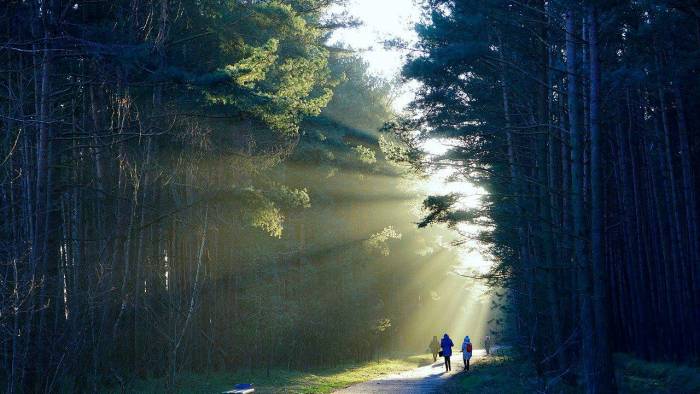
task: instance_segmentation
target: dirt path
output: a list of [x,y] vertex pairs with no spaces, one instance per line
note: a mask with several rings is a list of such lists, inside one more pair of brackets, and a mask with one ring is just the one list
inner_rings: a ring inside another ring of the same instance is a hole
[[[445,371],[443,362],[441,358],[436,363],[421,367],[408,371],[396,374],[388,375],[382,378],[354,385],[342,390],[337,391],[334,393],[343,394],[364,394],[395,393],[434,393],[439,392],[441,387],[447,382],[449,378],[463,371],[462,352],[455,352],[451,358],[452,362],[452,371],[447,373]],[[485,355],[484,349],[475,349],[473,353],[472,362]]]

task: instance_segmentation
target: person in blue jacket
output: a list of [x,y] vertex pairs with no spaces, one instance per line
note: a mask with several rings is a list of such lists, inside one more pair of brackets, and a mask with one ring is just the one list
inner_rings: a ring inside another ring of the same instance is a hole
[[452,354],[452,347],[455,345],[446,332],[441,341],[440,345],[442,349],[443,355],[445,362],[446,372],[451,370],[451,365],[450,358]]

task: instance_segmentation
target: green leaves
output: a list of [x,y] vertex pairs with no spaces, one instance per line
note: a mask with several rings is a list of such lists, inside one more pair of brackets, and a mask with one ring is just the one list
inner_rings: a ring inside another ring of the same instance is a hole
[[311,199],[307,189],[293,189],[284,185],[274,184],[270,191],[266,194],[272,199],[282,206],[288,209],[299,208],[311,208]]
[[473,222],[484,215],[479,209],[460,209],[458,205],[461,195],[452,193],[447,195],[437,196],[429,196],[423,203],[423,209],[429,212],[418,224],[418,228],[424,228],[431,224],[442,223],[446,224],[451,228],[461,223],[475,223]]
[[264,80],[271,67],[274,65],[278,58],[277,53],[279,42],[277,39],[270,39],[263,47],[249,47],[249,55],[236,63],[225,67],[225,71],[232,79],[238,85],[245,88],[254,88],[256,82]]
[[299,129],[299,124],[305,117],[318,115],[331,99],[333,94],[332,88],[335,84],[330,79],[327,61],[328,51],[319,48],[313,57],[307,58],[301,57],[285,59],[281,64],[275,64],[271,72],[271,76],[253,90],[255,94],[266,99],[264,104],[251,108],[251,112],[261,119],[273,129],[289,134],[296,134]]
[[237,124],[241,119],[251,119],[270,131],[288,136],[297,135],[300,124],[305,118],[318,115],[331,99],[336,82],[332,79],[328,62],[329,54],[325,47],[324,31],[312,23],[324,6],[316,7],[314,13],[307,8],[312,1],[296,6],[283,1],[270,1],[242,4],[236,2],[203,1],[187,5],[186,22],[173,28],[180,36],[170,48],[169,61],[154,73],[156,79],[187,86],[191,99],[181,97],[183,90],[173,91],[173,96],[179,98],[180,102],[198,112],[213,113],[220,117],[224,112]]
[[402,235],[393,228],[393,226],[388,226],[381,231],[377,233],[371,235],[364,243],[366,249],[371,253],[377,253],[383,256],[389,256],[390,250],[388,245],[388,241],[394,239],[398,240],[402,238]]
[[360,145],[355,146],[351,149],[355,152],[359,161],[365,164],[372,164],[376,163],[377,159],[376,160],[375,152],[371,149],[367,147]]
[[302,208],[309,208],[311,205],[311,199],[306,189],[294,189],[284,185],[274,183],[265,190],[250,187],[243,189],[240,195],[243,202],[243,215],[247,223],[256,228],[260,229],[272,237],[281,238],[283,233],[285,216],[283,209],[288,210]]

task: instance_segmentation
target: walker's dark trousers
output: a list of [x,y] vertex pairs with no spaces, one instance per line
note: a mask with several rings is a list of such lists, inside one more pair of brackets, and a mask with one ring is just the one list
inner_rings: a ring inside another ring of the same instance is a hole
[[451,371],[451,365],[450,356],[445,356],[445,363],[446,371]]

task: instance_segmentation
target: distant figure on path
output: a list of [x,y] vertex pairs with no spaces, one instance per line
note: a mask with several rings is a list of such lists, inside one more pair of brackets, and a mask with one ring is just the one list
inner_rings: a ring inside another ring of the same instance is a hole
[[437,336],[433,336],[431,343],[429,344],[429,348],[432,353],[434,362],[436,362],[438,356],[439,348],[440,350],[440,345],[437,339]]
[[469,369],[469,365],[470,359],[472,356],[472,344],[468,335],[464,339],[462,346],[463,359],[464,363],[464,368],[467,372]]
[[446,372],[451,370],[451,364],[450,359],[452,352],[452,348],[454,345],[453,341],[450,338],[446,332],[442,339],[440,344],[445,362]]
[[490,355],[490,351],[492,344],[490,336],[486,336],[484,340],[484,346],[486,354],[486,355]]

